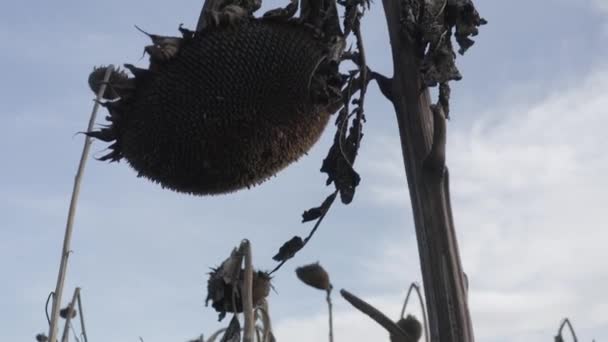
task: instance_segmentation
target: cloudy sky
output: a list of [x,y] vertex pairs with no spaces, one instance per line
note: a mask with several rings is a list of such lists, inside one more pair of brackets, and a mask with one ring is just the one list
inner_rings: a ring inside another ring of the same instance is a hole
[[[470,279],[470,303],[477,341],[537,341],[551,339],[562,317],[571,317],[581,341],[608,340],[608,235],[606,203],[608,156],[601,151],[608,145],[608,96],[608,2],[604,0],[539,0],[477,1],[478,10],[489,20],[469,53],[457,60],[465,79],[453,85],[452,115],[448,139],[454,213],[463,262]],[[0,268],[3,275],[0,288],[1,341],[27,341],[48,329],[44,312],[45,298],[54,288],[72,183],[84,139],[75,133],[85,129],[93,100],[85,81],[93,65],[132,63],[146,65],[140,58],[146,38],[132,27],[134,23],[153,33],[173,34],[180,22],[193,28],[202,3],[192,0],[178,3],[142,0],[89,2],[61,0],[53,2],[29,1],[6,3],[0,14],[0,40],[4,43],[0,57],[0,118],[3,129],[0,141]],[[220,262],[243,237],[252,240],[256,265],[264,270],[274,266],[271,256],[284,241],[311,228],[300,223],[300,212],[319,203],[330,191],[318,169],[332,139],[331,127],[309,155],[258,188],[220,197],[192,197],[170,192],[137,177],[125,163],[109,165],[90,158],[79,203],[65,297],[69,297],[75,286],[81,286],[90,340],[133,342],[140,336],[147,342],[184,341],[205,332],[206,336],[222,326],[212,310],[204,307],[206,271]],[[392,108],[372,85],[368,99],[366,134],[357,164],[363,179],[354,202],[348,206],[336,205],[311,243],[276,275],[270,301],[278,341],[299,342],[325,340],[327,320],[323,294],[299,284],[293,272],[295,266],[320,260],[330,272],[335,288],[348,288],[396,318],[409,283],[421,281],[411,212]],[[389,340],[383,330],[335,296],[336,341]],[[381,2],[376,0],[364,23],[371,68],[390,75],[392,71]],[[91,152],[99,157],[105,146],[95,142]]]

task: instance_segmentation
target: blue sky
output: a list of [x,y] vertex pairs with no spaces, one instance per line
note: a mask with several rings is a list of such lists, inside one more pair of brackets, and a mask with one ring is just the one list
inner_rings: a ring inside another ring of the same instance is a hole
[[[608,158],[601,150],[607,145],[608,105],[608,2],[604,0],[477,1],[478,10],[491,23],[483,28],[475,46],[458,62],[465,79],[453,84],[452,116],[448,138],[454,212],[464,267],[469,275],[471,308],[478,341],[527,341],[550,339],[562,317],[571,316],[581,340],[608,339],[608,263],[605,195]],[[0,13],[0,37],[4,47],[0,56],[0,119],[4,129],[0,139],[0,268],[4,276],[0,286],[0,339],[8,341],[27,341],[47,329],[43,308],[47,294],[54,288],[70,193],[83,138],[75,133],[85,129],[93,98],[85,82],[93,65],[116,63],[147,64],[140,57],[147,38],[133,28],[134,23],[152,33],[174,34],[180,22],[193,28],[202,3],[182,0],[177,8],[172,2],[107,0],[103,2],[55,1],[8,2]],[[110,165],[89,159],[74,231],[66,298],[76,285],[82,287],[89,337],[114,341],[182,341],[219,328],[214,311],[203,306],[207,268],[218,264],[243,237],[253,242],[255,262],[263,270],[274,266],[271,257],[279,246],[295,234],[304,235],[311,227],[300,223],[300,212],[319,203],[330,190],[318,170],[333,137],[330,127],[308,156],[259,187],[225,196],[193,197],[170,192],[137,177],[125,163]],[[351,289],[396,317],[409,282],[420,280],[416,243],[392,108],[372,85],[368,99],[366,132],[358,164],[363,180],[351,206],[335,205],[313,242],[277,274],[270,300],[278,340],[296,342],[326,339],[326,316],[323,295],[298,283],[293,272],[294,266],[320,260],[330,272],[335,287]],[[390,76],[392,64],[381,4],[378,0],[364,19],[366,43],[371,67]],[[386,339],[385,332],[336,297],[336,337],[339,342]],[[98,156],[105,146],[95,142],[91,151]],[[266,7],[277,7],[279,2],[267,2]]]

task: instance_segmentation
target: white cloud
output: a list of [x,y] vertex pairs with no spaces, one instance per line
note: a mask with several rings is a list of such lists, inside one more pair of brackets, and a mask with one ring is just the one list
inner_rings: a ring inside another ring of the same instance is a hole
[[593,0],[593,3],[596,8],[600,10],[608,12],[608,1],[606,0]]
[[[531,105],[505,104],[492,108],[468,129],[451,131],[449,138],[449,162],[451,173],[452,197],[464,266],[470,278],[470,302],[477,339],[497,341],[531,340],[551,337],[563,316],[572,317],[579,336],[608,323],[608,299],[603,292],[608,286],[608,252],[605,247],[608,240],[606,201],[608,156],[605,152],[608,136],[605,131],[608,126],[608,67],[597,70],[585,80],[567,89],[555,89],[552,95]],[[375,140],[373,150],[383,152],[374,154],[374,160],[365,166],[369,187],[379,205],[402,204],[406,195],[394,188],[400,188],[404,181],[402,162],[396,141]],[[388,241],[381,255],[365,266],[379,276],[371,277],[385,284],[404,284],[406,271],[417,272],[415,262],[404,262],[416,258],[415,243],[410,241]],[[386,339],[386,334],[365,317],[347,310],[337,314],[337,334],[341,340],[360,341]],[[279,334],[293,342],[325,339],[325,319],[317,317],[283,321],[279,326]],[[384,299],[392,311],[401,299],[396,296]]]

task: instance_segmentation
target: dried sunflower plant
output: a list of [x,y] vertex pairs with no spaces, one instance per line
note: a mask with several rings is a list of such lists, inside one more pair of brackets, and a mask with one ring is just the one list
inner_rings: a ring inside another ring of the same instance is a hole
[[[274,341],[267,297],[271,288],[271,276],[308,244],[337,198],[345,205],[352,202],[361,179],[355,168],[366,119],[364,109],[368,85],[372,80],[395,107],[415,219],[426,298],[424,325],[411,315],[394,321],[345,289],[339,292],[343,298],[383,326],[393,342],[418,341],[424,332],[429,341],[472,342],[474,338],[467,305],[465,276],[460,264],[451,211],[445,151],[450,92],[449,81],[462,78],[455,64],[453,37],[462,55],[471,45],[480,25],[485,24],[470,0],[383,0],[393,54],[394,74],[391,78],[377,73],[367,63],[362,29],[364,14],[371,8],[370,0],[290,0],[288,4],[257,16],[262,0],[206,0],[194,31],[179,26],[180,37],[145,33],[153,43],[144,49],[151,59],[147,70],[125,63],[126,72],[112,66],[95,68],[87,81],[97,97],[86,134],[85,145],[74,186],[56,288],[49,323],[49,334],[38,337],[55,342],[78,193],[91,138],[109,143],[109,153],[99,159],[111,162],[125,161],[141,176],[173,191],[196,195],[225,194],[261,184],[309,151],[333,117],[335,137],[320,170],[327,175],[326,185],[334,188],[319,205],[303,212],[302,222],[315,222],[307,237],[295,236],[284,243],[273,258],[276,266],[269,272],[253,269],[251,245],[246,239],[209,275],[207,300],[222,318],[232,313],[229,325],[205,340],[203,335],[195,341]],[[328,274],[318,263],[299,267],[295,273],[307,285],[325,291],[329,312],[329,339],[333,342],[332,287]],[[107,124],[98,130],[93,127],[98,106],[108,109]],[[439,87],[437,102],[430,101],[429,87]],[[413,287],[422,299],[419,286]]]

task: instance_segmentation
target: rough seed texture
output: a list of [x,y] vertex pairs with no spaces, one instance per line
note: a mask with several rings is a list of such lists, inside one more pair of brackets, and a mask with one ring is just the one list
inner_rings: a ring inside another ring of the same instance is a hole
[[[261,183],[308,151],[318,139],[328,121],[328,103],[336,100],[335,96],[325,94],[327,86],[333,83],[339,89],[339,74],[336,66],[327,61],[326,46],[310,29],[292,22],[268,21],[257,19],[246,19],[234,25],[209,28],[184,41],[176,57],[149,70],[135,70],[135,88],[120,100],[109,105],[111,126],[89,134],[104,141],[115,141],[106,160],[118,161],[123,157],[140,175],[176,191],[200,195],[226,193]],[[312,89],[311,84],[318,84],[320,79],[323,86],[319,97],[319,89]]]

